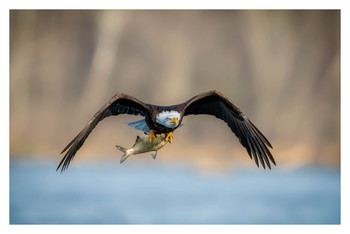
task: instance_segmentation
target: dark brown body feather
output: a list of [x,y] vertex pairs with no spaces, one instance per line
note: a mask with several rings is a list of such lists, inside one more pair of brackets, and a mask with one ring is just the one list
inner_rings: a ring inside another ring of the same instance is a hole
[[214,91],[205,92],[198,95],[181,104],[170,106],[159,106],[144,103],[133,97],[122,93],[117,94],[98,111],[92,118],[81,132],[65,147],[61,153],[67,152],[57,168],[57,170],[62,166],[61,171],[66,169],[78,150],[79,150],[88,136],[100,121],[107,117],[121,114],[138,115],[144,116],[148,127],[153,130],[158,134],[172,132],[177,128],[168,128],[156,122],[156,116],[163,111],[178,111],[181,115],[178,126],[181,124],[184,116],[203,114],[212,115],[226,122],[232,131],[238,138],[240,142],[246,149],[250,157],[253,157],[258,167],[260,162],[265,169],[265,163],[271,169],[270,161],[276,165],[275,160],[267,147],[273,148],[265,137],[241,111],[238,107],[234,106],[224,95],[219,92],[214,90]]

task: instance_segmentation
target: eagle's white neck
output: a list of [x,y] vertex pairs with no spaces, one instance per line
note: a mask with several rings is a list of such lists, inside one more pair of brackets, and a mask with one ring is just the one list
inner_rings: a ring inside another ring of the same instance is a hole
[[177,126],[171,125],[167,122],[169,122],[168,120],[176,117],[179,122],[181,118],[181,114],[179,112],[175,111],[162,111],[164,112],[160,112],[156,117],[156,122],[164,126],[169,128],[173,128]]

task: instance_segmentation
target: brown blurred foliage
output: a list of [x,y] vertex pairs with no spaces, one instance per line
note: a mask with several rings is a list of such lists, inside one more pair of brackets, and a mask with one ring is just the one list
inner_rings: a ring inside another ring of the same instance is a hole
[[[268,138],[274,147],[273,153],[278,164],[298,165],[320,163],[339,165],[340,159],[340,10],[271,10],[223,10],[219,11],[165,10],[160,11],[146,10],[101,11],[51,10],[10,10],[10,156],[51,155],[59,160],[59,152],[84,126],[96,111],[118,91],[132,95],[145,102],[161,105],[181,103],[200,92],[215,89],[220,90],[252,120]],[[254,164],[247,157],[245,150],[223,122],[207,116],[191,116],[185,118],[183,127],[175,132],[174,143],[160,150],[158,160],[185,160],[206,167],[229,165],[240,162]],[[133,116],[119,116],[106,119],[94,130],[78,154],[79,159],[85,155],[120,156],[113,145],[131,146],[140,132],[127,126],[122,122],[140,119]]]

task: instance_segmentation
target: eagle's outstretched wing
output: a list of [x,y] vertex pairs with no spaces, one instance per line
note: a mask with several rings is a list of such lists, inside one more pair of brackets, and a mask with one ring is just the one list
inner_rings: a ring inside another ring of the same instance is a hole
[[192,115],[205,114],[212,115],[226,122],[234,134],[238,137],[240,142],[246,149],[250,157],[253,155],[255,162],[259,168],[259,161],[265,169],[265,162],[271,170],[269,159],[276,165],[275,161],[268,147],[272,148],[272,146],[266,138],[250,120],[244,115],[240,109],[232,104],[224,95],[219,92],[214,90],[214,91],[205,92],[198,95],[181,104],[184,112],[183,115]]
[[107,117],[121,114],[138,115],[144,116],[149,115],[149,112],[146,104],[131,96],[122,93],[118,93],[111,98],[90,120],[83,130],[64,148],[61,154],[67,151],[65,155],[58,166],[56,170],[58,170],[62,165],[61,172],[66,169],[78,150],[79,150],[88,136],[100,121]]

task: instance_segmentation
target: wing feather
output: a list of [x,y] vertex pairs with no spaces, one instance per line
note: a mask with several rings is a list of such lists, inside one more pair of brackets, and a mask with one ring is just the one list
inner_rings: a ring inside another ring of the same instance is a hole
[[259,167],[259,160],[264,169],[266,164],[271,170],[270,160],[275,166],[276,164],[274,159],[268,148],[272,148],[272,145],[256,126],[246,117],[240,109],[232,104],[224,95],[217,91],[211,91],[202,93],[179,105],[179,107],[184,109],[184,116],[189,115],[207,114],[212,115],[226,122],[232,131],[238,138],[241,144],[247,151],[251,159],[253,157],[258,167]]
[[146,104],[131,96],[122,93],[118,93],[111,98],[105,105],[101,107],[97,113],[93,116],[81,132],[65,147],[61,153],[67,152],[56,169],[57,171],[62,165],[61,172],[68,168],[71,161],[74,157],[77,152],[82,146],[88,136],[95,127],[101,121],[105,118],[111,116],[115,116],[120,114],[139,115],[144,116],[149,115],[147,104]]

